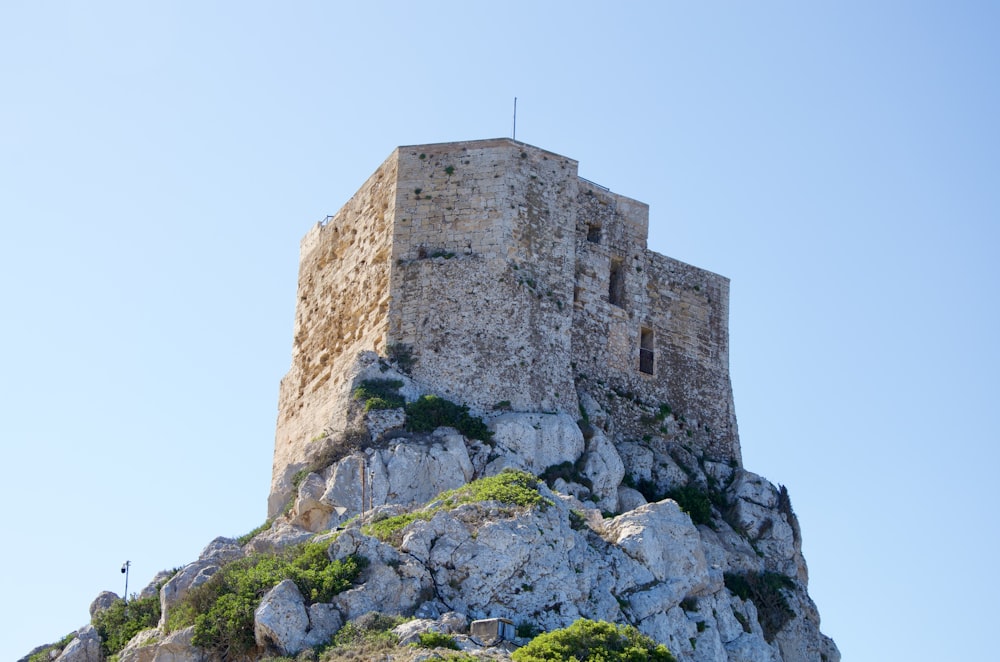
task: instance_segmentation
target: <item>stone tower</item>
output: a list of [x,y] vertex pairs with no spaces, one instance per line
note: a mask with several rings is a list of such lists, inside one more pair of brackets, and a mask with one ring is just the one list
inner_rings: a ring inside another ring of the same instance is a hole
[[487,418],[498,403],[514,411],[580,413],[579,393],[587,393],[617,418],[619,437],[641,437],[655,426],[656,412],[666,406],[684,422],[686,442],[721,460],[741,462],[728,368],[728,279],[647,250],[648,206],[578,177],[576,161],[508,138],[396,148],[338,213],[313,227],[302,240],[292,365],[281,384],[269,516],[278,513],[290,490],[290,476],[306,464],[311,439],[343,429],[359,352],[401,350],[412,356],[411,377],[428,391],[466,404]]

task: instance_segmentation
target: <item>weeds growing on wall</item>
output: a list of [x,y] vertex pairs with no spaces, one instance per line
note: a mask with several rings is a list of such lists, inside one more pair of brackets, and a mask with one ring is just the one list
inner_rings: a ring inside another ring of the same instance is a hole
[[404,398],[398,392],[403,385],[403,381],[388,379],[372,379],[362,381],[354,390],[352,394],[355,399],[363,402],[365,413],[373,410],[402,408],[405,404]]
[[407,344],[399,343],[392,343],[386,348],[387,356],[403,373],[409,374],[416,362],[413,356],[412,346]]

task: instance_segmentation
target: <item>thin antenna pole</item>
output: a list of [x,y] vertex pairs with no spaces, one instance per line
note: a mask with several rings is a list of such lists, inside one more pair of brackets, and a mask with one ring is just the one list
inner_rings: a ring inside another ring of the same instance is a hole
[[514,99],[513,110],[513,124],[512,139],[516,139],[516,124],[517,102],[517,98],[515,95]]

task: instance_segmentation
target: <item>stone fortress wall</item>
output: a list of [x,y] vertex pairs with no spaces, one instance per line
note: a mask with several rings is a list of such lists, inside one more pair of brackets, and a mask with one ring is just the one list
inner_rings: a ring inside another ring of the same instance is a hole
[[[292,366],[281,385],[271,497],[287,490],[288,477],[307,462],[310,441],[321,434],[344,430],[355,355],[367,349],[383,354],[394,344],[412,350],[412,377],[438,395],[468,404],[475,413],[486,414],[501,402],[515,411],[581,413],[578,390],[597,400],[619,423],[619,436],[671,435],[720,459],[741,461],[728,370],[728,279],[647,250],[648,206],[579,178],[575,160],[509,139],[398,147],[335,217],[314,227],[302,241]],[[669,405],[673,416],[663,421],[662,405]]]

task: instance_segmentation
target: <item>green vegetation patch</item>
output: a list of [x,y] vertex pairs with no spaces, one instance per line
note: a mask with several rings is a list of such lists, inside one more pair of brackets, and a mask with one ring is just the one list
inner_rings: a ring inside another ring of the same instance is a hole
[[512,653],[512,659],[516,662],[576,661],[581,662],[677,662],[667,647],[640,633],[635,627],[618,625],[604,621],[594,621],[586,619],[580,619],[568,627],[539,635],[528,644]]
[[25,662],[49,662],[58,657],[61,652],[77,637],[75,631],[68,634],[62,639],[29,656]]
[[144,630],[157,627],[161,615],[159,594],[142,598],[134,597],[128,604],[123,600],[117,600],[106,609],[98,612],[94,615],[93,624],[101,639],[103,652],[107,656],[114,655],[121,651],[134,636]]
[[794,589],[795,584],[793,579],[780,573],[766,571],[759,573],[724,573],[724,584],[730,592],[744,600],[752,600],[757,608],[758,619],[767,642],[771,643],[777,634],[795,615],[784,593],[785,590]]
[[191,590],[170,613],[168,625],[171,631],[195,624],[193,643],[214,652],[226,660],[246,655],[255,649],[254,630],[254,613],[264,595],[282,580],[292,579],[308,603],[330,602],[335,595],[349,588],[367,564],[364,558],[356,556],[336,561],[328,560],[326,543],[306,543],[279,554],[259,554],[237,560],[224,566],[205,583]]
[[410,620],[402,616],[392,616],[372,611],[344,624],[333,637],[333,648],[361,649],[363,653],[395,647],[399,642],[399,638],[390,631],[395,627]]
[[[272,522],[271,520],[267,520],[262,524],[250,531],[236,538],[237,542],[241,547],[261,533],[270,529]],[[301,481],[301,479],[295,484],[296,489]]]
[[413,645],[420,648],[426,648],[430,649],[437,648],[444,648],[454,650],[460,650],[459,646],[453,637],[449,635],[431,631],[419,634],[418,642]]
[[365,412],[380,409],[392,409],[405,407],[405,399],[397,392],[403,385],[403,381],[388,379],[373,379],[362,381],[354,390],[352,394],[355,399],[363,402]]
[[468,438],[489,441],[493,435],[481,418],[471,416],[467,406],[457,404],[434,395],[425,395],[417,400],[406,405],[406,429],[413,432],[431,432],[440,427],[452,427],[456,429]]
[[666,497],[675,500],[682,510],[689,514],[694,524],[712,525],[712,502],[708,493],[694,484],[689,484],[667,492]]
[[441,493],[432,501],[433,507],[392,517],[367,525],[362,529],[365,534],[374,536],[383,541],[391,541],[406,526],[415,520],[429,520],[437,512],[442,510],[449,511],[465,504],[489,501],[495,501],[508,505],[528,508],[537,507],[544,509],[552,505],[552,501],[542,496],[538,491],[539,480],[530,473],[514,470],[506,470],[497,475],[476,480],[461,487]]

